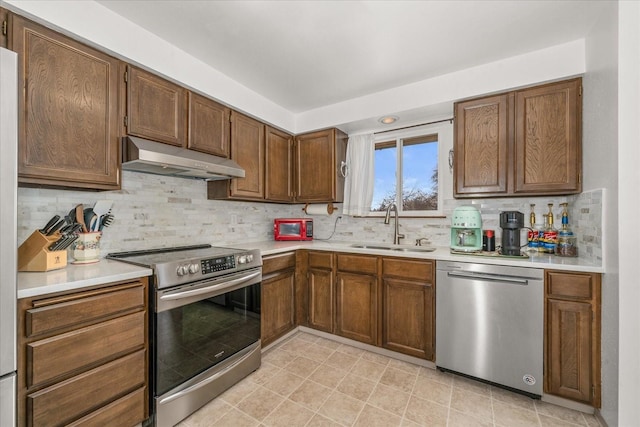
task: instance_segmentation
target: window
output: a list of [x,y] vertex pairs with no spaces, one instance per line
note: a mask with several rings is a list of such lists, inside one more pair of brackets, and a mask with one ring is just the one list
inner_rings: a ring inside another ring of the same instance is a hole
[[428,133],[428,134],[376,141],[374,159],[374,187],[371,208],[372,216],[377,212],[385,212],[390,203],[395,203],[401,216],[432,216],[441,213],[441,195],[439,183],[438,157],[439,151],[438,134]]

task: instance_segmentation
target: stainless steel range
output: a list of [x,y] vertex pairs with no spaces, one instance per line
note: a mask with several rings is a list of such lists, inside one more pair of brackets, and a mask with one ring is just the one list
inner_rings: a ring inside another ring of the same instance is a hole
[[150,289],[150,341],[151,345],[150,364],[150,416],[149,423],[160,427],[173,426],[259,367],[261,362],[260,331],[260,288],[262,273],[262,263],[259,250],[248,250],[201,245],[128,252],[110,253],[107,258],[152,268],[154,272]]

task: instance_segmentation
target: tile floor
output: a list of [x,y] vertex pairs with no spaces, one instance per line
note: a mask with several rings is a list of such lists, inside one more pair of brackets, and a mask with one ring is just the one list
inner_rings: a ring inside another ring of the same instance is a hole
[[263,354],[261,368],[183,421],[178,427],[223,427],[282,426],[290,427],[341,426],[446,426],[450,427],[497,426],[509,427],[584,426],[599,426],[598,420],[593,416],[536,400],[462,377],[401,361],[303,332],[299,332]]

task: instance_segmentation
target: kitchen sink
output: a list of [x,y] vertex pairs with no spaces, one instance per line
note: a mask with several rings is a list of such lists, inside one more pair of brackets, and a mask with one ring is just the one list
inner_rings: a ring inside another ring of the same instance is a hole
[[398,251],[403,252],[432,252],[437,249],[433,247],[407,246],[392,245],[374,244],[353,244],[349,247],[356,248],[378,250]]

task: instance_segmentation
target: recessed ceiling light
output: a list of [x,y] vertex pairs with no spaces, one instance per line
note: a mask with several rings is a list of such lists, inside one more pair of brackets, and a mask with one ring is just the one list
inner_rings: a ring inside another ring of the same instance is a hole
[[397,116],[386,116],[379,119],[379,122],[383,124],[391,124],[395,122],[399,119]]

